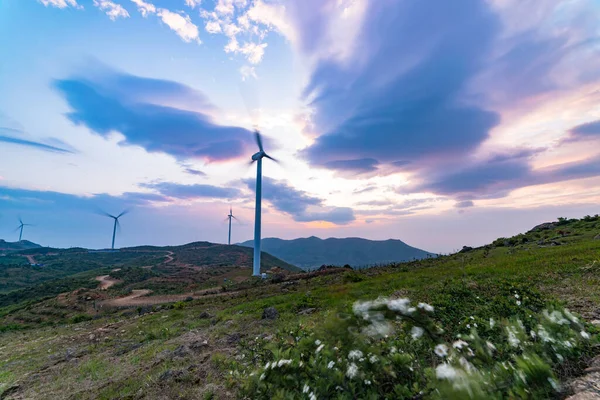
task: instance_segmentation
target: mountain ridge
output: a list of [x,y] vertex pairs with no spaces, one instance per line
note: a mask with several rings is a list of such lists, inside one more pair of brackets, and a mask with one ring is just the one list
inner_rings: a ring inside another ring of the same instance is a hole
[[[372,240],[357,237],[337,238],[331,237],[324,240],[315,236],[309,237],[288,240],[276,238],[264,238],[261,242],[261,250],[269,253],[282,260],[305,269],[310,269],[323,265],[349,265],[353,267],[370,266],[383,263],[407,261],[437,256],[436,254],[411,246],[398,239]],[[249,240],[238,244],[248,247],[253,247],[253,241]]]

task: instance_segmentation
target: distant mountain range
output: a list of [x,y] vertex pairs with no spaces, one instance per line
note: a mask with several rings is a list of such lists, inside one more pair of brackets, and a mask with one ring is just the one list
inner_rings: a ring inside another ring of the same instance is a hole
[[[347,264],[354,267],[370,266],[385,263],[406,261],[436,256],[435,254],[410,246],[399,240],[392,239],[381,241],[376,241],[359,238],[336,238],[322,239],[312,236],[312,237],[289,240],[284,240],[276,238],[263,238],[261,250],[270,254],[282,260],[305,269],[309,269],[323,265],[343,265]],[[239,244],[242,246],[253,247],[253,241],[251,240]]]
[[17,250],[26,250],[30,249],[41,248],[42,246],[32,242],[26,240],[22,240],[17,242],[7,242],[4,240],[0,239],[0,250],[10,251]]

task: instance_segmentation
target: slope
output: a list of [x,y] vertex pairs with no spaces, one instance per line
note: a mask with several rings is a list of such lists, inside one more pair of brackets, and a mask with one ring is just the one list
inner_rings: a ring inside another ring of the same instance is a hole
[[[383,241],[376,241],[359,238],[330,238],[324,240],[313,236],[306,238],[300,238],[292,240],[284,240],[276,238],[267,238],[262,240],[262,249],[267,252],[281,259],[306,269],[310,269],[324,265],[349,265],[353,267],[371,266],[385,263],[407,261],[435,256],[434,254],[408,245],[400,240],[391,239]],[[253,241],[246,241],[240,245],[253,247]]]
[[[322,370],[317,374],[303,374],[300,381],[287,373],[289,366],[283,365],[265,378],[267,387],[257,396],[248,395],[246,381],[261,377],[245,373],[289,354],[274,349],[295,344],[300,336],[307,355],[316,354],[316,339],[326,347],[317,355],[325,357],[332,354],[343,359],[353,347],[336,347],[335,335],[348,335],[349,330],[339,328],[352,314],[352,304],[358,300],[372,300],[382,296],[410,298],[414,304],[425,302],[435,307],[432,316],[444,329],[442,340],[455,340],[459,333],[468,342],[474,323],[483,339],[493,340],[499,350],[492,358],[511,364],[511,346],[503,341],[507,319],[518,317],[530,326],[543,309],[563,304],[591,320],[600,318],[600,283],[598,279],[600,247],[600,217],[587,217],[582,220],[571,220],[509,238],[501,238],[489,245],[451,255],[359,271],[317,276],[292,282],[260,282],[248,287],[232,286],[225,292],[167,306],[95,312],[84,293],[80,293],[77,314],[58,300],[14,311],[0,336],[0,375],[5,383],[0,389],[7,398],[58,398],[104,399],[123,398],[154,399],[159,392],[165,398],[275,398],[279,382],[297,382],[301,391],[305,383],[315,390],[328,390],[326,386],[318,387],[311,381],[337,373],[337,379],[345,379],[345,370],[329,370],[326,361],[315,363]],[[390,336],[405,351],[396,357],[397,364],[391,364],[385,353],[378,353],[379,360],[386,360],[385,370],[403,368],[394,373],[394,384],[405,385],[395,398],[435,398],[435,366],[444,362],[420,341],[397,332]],[[552,370],[562,382],[563,392],[535,398],[563,398],[569,394],[568,380],[583,370],[590,354],[585,351],[575,360],[552,366]],[[72,325],[32,326],[41,315],[71,319]],[[280,315],[275,319],[261,319],[267,307],[274,307]],[[588,324],[585,328],[594,339],[600,330]],[[515,371],[505,383],[520,382],[520,375]],[[361,363],[362,373],[381,364]],[[336,394],[319,392],[319,398],[334,398]],[[504,387],[495,396],[511,397]],[[552,389],[545,377],[538,384]],[[362,378],[343,390],[362,385]],[[27,322],[31,329],[14,332]],[[369,386],[373,390],[387,388],[378,384]],[[420,384],[410,385],[410,379],[420,379]],[[491,319],[496,321],[496,328],[491,328]]]
[[41,248],[42,246],[38,244],[31,242],[27,240],[23,240],[16,242],[8,242],[0,238],[0,251],[26,250],[29,249]]

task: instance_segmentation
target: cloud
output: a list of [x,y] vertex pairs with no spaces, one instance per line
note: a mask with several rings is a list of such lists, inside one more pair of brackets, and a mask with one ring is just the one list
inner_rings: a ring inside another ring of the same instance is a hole
[[51,152],[62,153],[66,153],[73,154],[73,151],[53,146],[38,142],[31,141],[7,136],[0,135],[0,142],[9,143],[33,148]]
[[422,192],[430,192],[440,195],[452,196],[464,202],[470,200],[480,198],[498,198],[507,196],[510,192],[518,188],[600,176],[600,156],[595,156],[580,160],[537,169],[533,169],[529,162],[536,152],[519,150],[511,154],[496,155],[489,158],[473,161],[457,169],[441,172],[425,177],[424,182],[402,190]]
[[[67,153],[72,154],[77,152],[65,143],[55,138],[47,138],[46,143],[29,140],[14,136],[17,135],[22,136],[25,132],[20,128],[14,128],[6,126],[0,126],[0,142],[8,143],[32,148],[50,152],[61,153]],[[3,121],[10,125],[21,126],[15,121],[14,121],[0,113],[0,121]]]
[[[489,136],[489,130],[500,121],[497,114],[467,101],[465,91],[470,80],[480,72],[484,58],[500,25],[482,2],[471,0],[459,0],[432,8],[422,1],[411,0],[400,2],[372,2],[361,33],[355,46],[357,50],[345,64],[325,59],[318,63],[304,92],[315,111],[313,119],[317,130],[323,133],[315,142],[301,153],[311,164],[332,169],[343,169],[352,164],[360,165],[370,160],[364,169],[371,170],[378,164],[398,162],[429,163],[437,159],[460,158],[476,149]],[[310,33],[318,36],[319,27]],[[428,29],[434,23],[437,29]]]
[[[267,4],[262,1],[256,0],[243,17],[250,20],[267,26],[271,28],[275,29],[288,39],[294,42],[296,38],[296,32],[294,28],[290,23],[289,18],[286,13],[286,7],[281,4]],[[243,18],[244,25],[248,24],[247,20]]]
[[240,46],[234,36],[225,48],[225,53],[231,53],[229,52],[244,54],[247,60],[252,64],[258,64],[261,62],[264,55],[264,50],[267,46],[267,43],[254,43],[250,42],[243,44],[245,45]]
[[[296,189],[282,181],[278,181],[268,177],[263,177],[262,186],[263,189],[262,194],[264,199],[270,202],[275,209],[291,216],[296,221],[301,222],[324,221],[340,225],[347,224],[355,220],[354,214],[351,208],[343,207],[325,207],[321,199],[311,196],[305,192]],[[243,181],[249,189],[255,191],[255,182],[252,178]]]
[[70,6],[76,8],[84,8],[78,4],[76,0],[38,0],[45,6],[51,6],[62,9]]
[[193,23],[188,15],[175,13],[165,9],[158,9],[157,14],[168,27],[170,28],[186,42],[196,41],[199,45],[201,42],[199,38],[199,28]]
[[137,5],[139,11],[144,18],[151,14],[155,14],[172,30],[185,42],[195,42],[199,44],[202,43],[199,37],[199,29],[191,20],[189,16],[183,12],[176,13],[164,8],[158,8],[151,3],[140,0],[130,0]]
[[212,198],[226,198],[228,199],[238,197],[242,194],[238,189],[232,188],[226,188],[209,185],[201,184],[186,185],[168,182],[162,182],[158,183],[150,183],[140,184],[139,187],[157,190],[161,195],[181,199]]
[[474,206],[474,202],[470,200],[464,200],[466,201],[457,202],[455,205],[456,208],[467,208],[472,207]]
[[214,34],[220,33],[222,32],[220,24],[216,21],[207,21],[205,25],[205,29],[207,33]]
[[328,161],[322,165],[326,168],[333,169],[339,171],[348,172],[361,174],[362,173],[371,172],[377,170],[378,161],[372,158],[362,158],[364,159],[344,160],[340,160]]
[[109,0],[94,0],[93,4],[101,10],[104,11],[109,18],[114,21],[118,18],[129,18],[129,13],[120,5],[113,2]]
[[185,0],[185,4],[189,7],[193,9],[197,6],[200,6],[202,1],[203,0]]
[[[97,73],[90,73],[91,77],[75,77],[55,81],[54,86],[67,102],[71,109],[66,115],[73,123],[86,126],[92,131],[107,138],[112,132],[119,132],[126,138],[122,144],[140,146],[151,152],[160,152],[172,155],[180,160],[191,159],[201,159],[207,162],[216,161],[225,161],[246,155],[253,150],[252,135],[248,130],[236,127],[216,125],[205,112],[214,108],[203,94],[187,86],[171,81],[139,77],[101,67]],[[183,104],[201,111],[186,110],[181,108]]]
[[187,172],[189,174],[197,176],[207,176],[207,174],[202,171],[192,168],[188,168],[190,167],[186,168],[185,167],[185,172]]
[[250,66],[243,66],[240,68],[240,72],[242,76],[242,81],[246,81],[247,79],[251,77],[255,79],[259,79],[256,73],[255,68]]
[[570,130],[569,134],[566,140],[567,142],[587,140],[592,139],[596,139],[600,138],[600,120],[582,124],[577,126]]
[[140,0],[130,0],[137,5],[138,9],[138,11],[143,15],[141,16],[146,17],[150,14],[152,14],[156,13],[156,8],[153,4],[145,2],[146,1]]

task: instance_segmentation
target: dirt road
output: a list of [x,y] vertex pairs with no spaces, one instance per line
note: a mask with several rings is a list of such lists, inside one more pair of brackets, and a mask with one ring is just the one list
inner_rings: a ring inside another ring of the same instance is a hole
[[31,264],[37,264],[36,260],[35,260],[34,256],[30,255],[25,255],[25,257],[29,260],[27,261]]
[[121,282],[120,280],[116,279],[110,277],[110,275],[105,275],[101,276],[98,276],[94,279],[100,282],[100,287],[98,287],[102,290],[106,290],[117,283]]
[[173,254],[175,254],[171,251],[166,252],[169,254],[165,255],[166,258],[164,262],[162,263],[167,264],[173,261],[174,259]]

